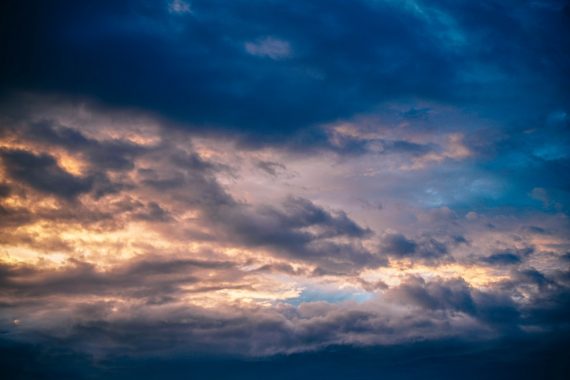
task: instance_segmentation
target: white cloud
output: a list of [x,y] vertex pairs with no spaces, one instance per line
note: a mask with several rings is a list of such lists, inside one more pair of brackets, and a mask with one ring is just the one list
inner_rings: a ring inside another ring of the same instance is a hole
[[168,8],[170,13],[183,14],[192,13],[191,9],[190,4],[182,0],[172,0],[170,3]]
[[270,58],[276,60],[284,59],[290,57],[292,53],[291,48],[289,42],[271,37],[266,37],[253,42],[245,42],[245,50],[250,54],[255,56],[264,57]]

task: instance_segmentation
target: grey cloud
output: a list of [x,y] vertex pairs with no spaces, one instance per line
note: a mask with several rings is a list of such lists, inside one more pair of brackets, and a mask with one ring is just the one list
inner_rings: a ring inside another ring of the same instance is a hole
[[59,166],[54,158],[48,154],[37,155],[21,150],[3,150],[0,153],[4,166],[10,176],[14,179],[30,186],[38,191],[54,195],[68,199],[72,199],[79,195],[90,191],[94,186],[94,177],[78,177],[69,173]]
[[447,280],[437,280],[427,281],[417,277],[410,277],[403,284],[387,291],[387,297],[416,306],[429,312],[440,310],[451,312],[459,312],[467,314],[494,328],[503,333],[509,330],[517,331],[521,322],[520,313],[517,306],[511,299],[509,294],[500,291],[494,292],[486,292],[473,289],[463,279]]
[[403,234],[389,234],[383,238],[380,247],[380,251],[387,255],[399,258],[407,258],[428,261],[436,261],[446,258],[451,259],[448,256],[448,248],[445,244],[435,239],[427,237],[422,237],[416,241],[406,238]]
[[[199,353],[234,354],[258,356],[319,349],[336,344],[366,345],[375,344],[399,344],[411,341],[441,339],[446,337],[479,338],[489,335],[518,337],[523,333],[519,326],[538,325],[547,328],[563,328],[570,304],[567,289],[550,287],[547,295],[528,305],[515,303],[512,299],[514,289],[525,284],[545,281],[536,273],[523,273],[510,285],[506,283],[494,289],[482,291],[473,288],[461,279],[442,280],[438,279],[425,280],[418,277],[409,277],[399,286],[386,290],[384,295],[361,305],[348,302],[337,304],[322,302],[308,302],[295,307],[283,303],[271,308],[255,308],[230,311],[230,308],[209,309],[173,302],[178,298],[174,284],[187,284],[200,274],[200,269],[219,271],[232,271],[233,263],[184,260],[147,261],[132,264],[105,277],[113,286],[123,288],[120,294],[147,299],[144,305],[133,303],[123,311],[124,315],[113,318],[110,309],[115,303],[69,301],[56,297],[63,295],[62,289],[55,292],[30,292],[24,283],[15,304],[10,306],[10,315],[21,315],[23,329],[37,318],[34,303],[25,303],[25,298],[32,296],[50,297],[52,304],[42,307],[40,316],[51,310],[46,319],[57,322],[57,308],[76,317],[66,327],[64,336],[59,329],[51,330],[50,324],[42,328],[43,337],[53,336],[78,350],[101,354],[135,355],[179,353]],[[33,268],[1,266],[0,271],[1,286],[7,289],[14,285],[17,278],[33,278],[39,274]],[[76,281],[95,282],[89,292],[99,287],[90,268],[79,268],[77,272],[68,276]],[[60,275],[52,276],[55,280],[31,281],[37,287],[52,286],[55,290],[63,283]],[[158,284],[157,292],[151,292],[140,283],[153,277]],[[200,286],[203,291],[219,289],[213,284]],[[110,276],[118,276],[117,282],[110,281]],[[81,294],[68,290],[67,295]],[[539,292],[532,297],[541,297]]]
[[525,248],[507,250],[496,252],[489,256],[481,258],[481,261],[490,265],[504,266],[520,264],[530,255],[535,252],[533,247],[527,247]]
[[[365,345],[384,342],[404,342],[422,336],[442,337],[446,335],[445,322],[440,316],[407,314],[404,318],[363,308],[354,308],[349,305],[303,305],[297,308],[285,305],[272,309],[251,309],[231,313],[227,310],[209,310],[193,306],[163,303],[140,306],[134,305],[126,311],[128,318],[112,318],[111,303],[67,303],[57,300],[48,309],[54,311],[47,318],[56,323],[57,308],[75,316],[66,327],[65,333],[57,338],[75,349],[101,355],[111,355],[115,354],[139,356],[149,354],[188,353],[206,353],[251,355],[256,356],[318,349],[337,344],[347,344]],[[22,318],[22,326],[33,323],[34,305],[21,305],[20,312],[30,313]],[[47,339],[57,332],[50,329],[49,325],[41,330]],[[407,331],[403,336],[399,331]]]
[[[499,334],[506,335],[521,335],[524,327],[540,328],[545,331],[567,331],[570,327],[567,318],[570,314],[569,276],[567,271],[549,277],[534,268],[520,270],[514,270],[510,278],[497,283],[494,287],[484,290],[473,288],[461,279],[447,280],[435,279],[427,280],[417,277],[410,277],[400,285],[386,290],[386,297],[399,303],[415,306],[430,314],[438,311],[466,314],[491,328]],[[514,301],[524,299],[524,302]]]
[[277,162],[259,160],[256,164],[257,167],[266,173],[270,175],[275,177],[276,176],[282,171],[286,169],[285,165],[282,164]]
[[329,212],[318,206],[306,199],[290,197],[284,202],[282,206],[285,212],[277,217],[282,220],[282,224],[289,227],[298,228],[317,225],[322,226],[324,230],[320,237],[337,236],[344,236],[360,238],[368,236],[373,233],[370,229],[361,227],[348,217],[345,212],[341,211],[334,213]]
[[172,220],[172,216],[157,203],[155,202],[149,202],[145,209],[135,214],[134,217],[136,219],[142,220],[150,222],[166,222]]
[[546,292],[551,291],[553,287],[558,289],[558,284],[554,281],[546,276],[542,273],[535,269],[531,267],[531,268],[519,270],[512,273],[513,280],[506,283],[515,287],[520,286],[534,285],[537,289],[537,292]]
[[73,153],[79,153],[85,155],[89,161],[101,170],[129,170],[133,168],[133,159],[147,149],[132,143],[120,140],[100,141],[87,137],[76,129],[66,127],[50,121],[43,121],[41,122],[28,124],[23,130],[17,132],[23,135],[26,139],[43,144],[62,147]]
[[513,265],[521,263],[521,258],[515,254],[509,253],[498,253],[484,258],[483,257],[482,261],[488,264],[493,265],[500,265],[498,266],[507,265]]
[[459,279],[440,282],[436,281],[428,282],[418,277],[410,277],[404,283],[397,287],[387,291],[387,297],[405,303],[410,303],[428,310],[439,310],[437,309],[456,311],[472,314],[476,313],[476,305],[471,293],[469,285],[463,280]]
[[[90,169],[83,177],[74,176],[61,168],[53,157],[47,155],[37,156],[27,152],[7,153],[7,160],[12,176],[32,187],[61,196],[66,199],[76,199],[79,194],[90,193],[97,198],[109,193],[118,193],[121,199],[99,210],[91,210],[79,201],[76,213],[64,208],[47,214],[41,210],[28,215],[28,220],[56,220],[79,221],[83,224],[99,220],[121,224],[133,220],[172,224],[171,233],[179,238],[229,242],[247,247],[264,247],[279,256],[312,263],[320,267],[316,272],[338,273],[352,271],[356,268],[385,265],[386,259],[363,248],[362,240],[372,237],[372,230],[355,223],[344,211],[328,211],[306,199],[290,197],[277,205],[248,205],[235,200],[218,181],[217,174],[230,169],[216,163],[205,160],[191,150],[182,149],[169,141],[163,141],[150,148],[144,148],[122,141],[100,141],[89,138],[77,130],[62,126],[53,121],[27,125],[23,130],[12,129],[11,133],[24,141],[34,141],[42,146],[62,148],[72,154],[82,155]],[[175,226],[177,209],[193,209],[198,212],[201,224],[216,234],[190,229],[184,233],[182,226]],[[276,163],[262,162],[262,169],[270,172],[283,167]],[[5,209],[15,223],[26,223],[26,218],[16,218],[17,210]],[[113,176],[113,182],[105,175],[110,171],[128,171],[128,175]],[[151,166],[143,167],[133,166],[138,158],[153,162]],[[117,156],[109,156],[112,162],[99,159],[99,155],[108,156],[107,151],[114,151]]]
[[189,206],[199,207],[207,212],[215,213],[216,209],[235,204],[234,200],[218,182],[214,175],[216,169],[207,162],[202,160],[194,154],[183,154],[179,152],[169,152],[172,148],[167,146],[160,154],[165,161],[160,168],[138,170],[139,182],[133,186],[138,186],[142,185],[147,186],[158,192],[157,194],[165,198],[187,204]]
[[471,243],[463,236],[461,235],[454,235],[456,236],[452,236],[452,242],[457,245],[463,244],[468,245]]
[[397,256],[408,256],[414,254],[417,248],[417,245],[414,241],[407,239],[404,235],[400,234],[391,234],[386,237],[383,242],[383,249],[386,253],[391,254]]
[[[159,296],[176,298],[180,290],[179,286],[199,283],[203,285],[210,283],[215,284],[218,278],[223,274],[229,279],[236,279],[241,276],[231,262],[212,261],[203,261],[187,259],[178,259],[166,261],[162,259],[151,260],[148,259],[125,264],[110,271],[97,270],[92,264],[78,261],[74,261],[72,265],[60,270],[43,270],[28,266],[4,264],[0,265],[0,284],[5,295],[24,297],[47,296],[98,295],[117,295],[145,299],[155,299]],[[215,276],[201,276],[200,270],[217,271]]]
[[[268,206],[252,207],[244,205],[233,205],[216,209],[215,214],[209,215],[213,223],[227,231],[228,238],[251,247],[261,246],[276,249],[278,254],[291,258],[315,263],[334,272],[339,271],[344,265],[345,271],[352,271],[355,267],[384,265],[385,261],[383,257],[373,254],[362,247],[359,241],[372,235],[372,231],[357,224],[343,212],[330,212],[305,199],[292,197],[287,199],[278,207]],[[347,243],[338,243],[328,239],[341,238],[353,240]]]
[[0,183],[0,199],[4,198],[10,195],[12,191],[10,186],[6,184],[2,183]]

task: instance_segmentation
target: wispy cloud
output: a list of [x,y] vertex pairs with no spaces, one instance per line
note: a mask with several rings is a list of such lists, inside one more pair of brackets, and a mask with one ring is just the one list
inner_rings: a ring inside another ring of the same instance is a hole
[[270,58],[274,60],[279,60],[283,59],[288,58],[292,55],[292,51],[289,42],[271,37],[264,37],[256,41],[246,42],[244,46],[246,51],[250,54],[255,56],[264,57]]

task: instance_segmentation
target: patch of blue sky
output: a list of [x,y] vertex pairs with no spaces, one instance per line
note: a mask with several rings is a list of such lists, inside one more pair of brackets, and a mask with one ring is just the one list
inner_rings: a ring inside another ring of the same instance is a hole
[[533,152],[535,156],[548,161],[563,159],[567,157],[569,152],[569,147],[561,145],[550,144],[548,145],[544,145],[536,148]]
[[359,303],[365,302],[369,300],[373,297],[373,293],[364,292],[336,291],[325,291],[321,289],[304,289],[298,297],[286,300],[286,302],[292,305],[297,306],[303,303],[312,302],[325,302],[333,304],[336,304],[348,301],[353,301]]

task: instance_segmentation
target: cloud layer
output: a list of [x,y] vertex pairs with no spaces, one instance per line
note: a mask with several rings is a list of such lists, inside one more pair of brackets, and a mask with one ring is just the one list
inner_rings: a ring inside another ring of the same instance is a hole
[[[70,0],[6,3],[0,6],[0,275],[0,349],[10,359],[4,367],[12,377],[39,377],[19,365],[18,357],[27,357],[45,367],[45,377],[136,377],[145,360],[159,368],[165,360],[174,378],[190,370],[178,360],[205,369],[213,359],[238,367],[245,378],[251,378],[250,359],[289,368],[291,363],[303,363],[310,375],[312,360],[350,378],[345,365],[334,358],[336,350],[361,363],[364,377],[379,368],[389,377],[438,372],[424,362],[427,353],[441,352],[441,368],[469,368],[476,360],[486,363],[468,375],[495,367],[496,379],[511,371],[527,378],[548,362],[557,376],[570,328],[570,101],[569,8],[565,1],[243,1],[100,1],[89,6]],[[416,365],[386,364],[383,354],[397,362],[410,355]],[[64,355],[70,360],[59,373],[51,363]],[[546,343],[528,351],[520,347],[541,341]],[[213,378],[228,375],[208,368]],[[465,362],[451,353],[464,352]]]
[[[2,215],[4,256],[1,267],[3,328],[15,339],[27,341],[39,335],[66,340],[71,347],[97,355],[128,353],[133,355],[184,352],[189,353],[267,355],[320,349],[333,345],[393,345],[418,340],[511,338],[531,332],[566,331],[568,310],[567,223],[563,209],[536,203],[534,210],[514,210],[497,198],[484,207],[464,208],[464,201],[442,206],[429,203],[431,193],[425,193],[424,176],[445,176],[445,168],[463,165],[468,176],[472,154],[414,165],[418,159],[448,148],[424,142],[430,148],[422,153],[406,150],[391,152],[367,149],[355,153],[336,150],[339,139],[356,138],[375,145],[379,134],[391,133],[384,125],[362,129],[353,123],[323,127],[330,143],[315,151],[299,152],[296,147],[240,149],[240,139],[219,140],[169,128],[143,116],[115,113],[110,118],[89,105],[78,106],[42,98],[30,98],[33,109],[5,118],[1,152],[3,176]],[[382,182],[373,195],[368,188],[370,179]],[[362,168],[380,157],[374,172]],[[403,182],[408,182],[408,191],[394,191]],[[412,140],[408,131],[397,138]],[[462,197],[478,198],[477,190]]]

